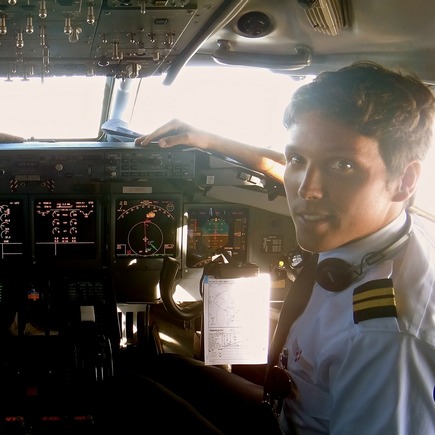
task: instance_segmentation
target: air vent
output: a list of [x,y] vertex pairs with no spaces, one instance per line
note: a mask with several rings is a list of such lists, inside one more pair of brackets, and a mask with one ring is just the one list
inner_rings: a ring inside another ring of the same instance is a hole
[[299,5],[303,8],[310,23],[314,30],[324,34],[335,36],[342,30],[350,26],[349,4],[348,0],[298,0]]

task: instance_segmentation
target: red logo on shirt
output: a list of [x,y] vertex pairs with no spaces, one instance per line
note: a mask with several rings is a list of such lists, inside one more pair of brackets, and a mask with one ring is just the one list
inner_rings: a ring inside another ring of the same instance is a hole
[[299,361],[302,355],[302,350],[298,350],[294,352],[294,360],[295,362]]

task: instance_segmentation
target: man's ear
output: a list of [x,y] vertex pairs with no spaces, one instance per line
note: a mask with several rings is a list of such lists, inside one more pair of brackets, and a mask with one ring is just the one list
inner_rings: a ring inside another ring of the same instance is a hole
[[416,160],[409,163],[406,167],[404,172],[402,176],[398,181],[397,191],[393,197],[393,201],[398,202],[404,202],[410,199],[414,194],[416,190],[418,180],[420,176],[421,168],[421,162]]

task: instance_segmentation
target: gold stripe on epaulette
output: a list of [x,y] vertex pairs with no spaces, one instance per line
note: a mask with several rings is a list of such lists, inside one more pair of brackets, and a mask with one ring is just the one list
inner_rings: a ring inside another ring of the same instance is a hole
[[353,295],[353,309],[354,323],[358,323],[362,321],[376,318],[389,317],[397,317],[397,311],[393,283],[391,279],[380,279],[371,281],[365,283],[355,289]]

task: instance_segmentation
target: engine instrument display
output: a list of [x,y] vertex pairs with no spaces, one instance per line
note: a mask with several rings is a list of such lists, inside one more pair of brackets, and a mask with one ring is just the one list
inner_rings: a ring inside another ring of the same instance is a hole
[[237,206],[228,206],[212,205],[214,206],[198,207],[192,206],[188,208],[186,267],[194,268],[203,267],[212,260],[213,256],[217,255],[222,248],[229,253],[237,263],[245,263],[247,260],[247,241],[248,219],[248,209]]
[[6,199],[2,198],[0,201],[0,260],[12,259],[14,257],[21,257],[24,253],[24,234],[23,230],[24,226],[24,205],[22,199]]
[[91,259],[97,256],[97,228],[96,203],[95,199],[76,198],[72,199],[62,198],[55,199],[45,198],[43,199],[35,199],[33,203],[34,245],[36,259]]
[[176,256],[177,250],[177,231],[180,223],[181,213],[180,199],[176,197],[160,198],[119,198],[116,203],[115,210],[115,258],[141,258],[171,256]]

